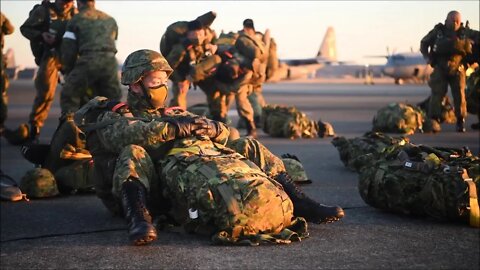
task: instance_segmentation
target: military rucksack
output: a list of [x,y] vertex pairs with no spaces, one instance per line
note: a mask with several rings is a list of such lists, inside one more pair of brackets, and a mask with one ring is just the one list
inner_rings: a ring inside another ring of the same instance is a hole
[[406,137],[392,137],[380,132],[367,132],[362,136],[348,139],[342,136],[333,138],[332,143],[338,150],[341,160],[346,167],[352,170],[359,172],[365,167],[370,165],[374,160],[387,151],[391,151],[393,146],[399,146],[407,144],[410,140]]
[[292,139],[301,138],[313,138],[318,137],[318,122],[309,119],[306,114],[293,107],[282,105],[269,104],[262,108],[261,123],[264,132],[273,137],[283,137]]
[[372,131],[384,132],[397,133],[402,133],[408,135],[412,134],[418,130],[422,131],[423,125],[424,114],[422,110],[415,106],[404,103],[391,103],[388,105],[378,110],[372,121],[373,124]]
[[[43,55],[45,49],[45,45],[42,38],[38,39],[29,40],[31,50],[34,57],[34,60],[37,65],[40,65],[40,61]],[[44,32],[48,32],[49,28],[50,18],[50,2],[48,1],[43,1],[39,4],[35,4],[33,7],[29,12],[29,16],[31,16],[34,10],[35,10],[41,6],[43,6],[46,10],[44,19],[44,23],[39,30],[39,31]]]
[[371,164],[362,168],[359,177],[359,191],[362,198],[366,203],[374,207],[397,213],[418,216],[428,216],[440,220],[448,220],[464,222],[476,227],[480,227],[480,216],[478,208],[478,199],[476,193],[480,185],[480,159],[472,155],[470,151],[462,149],[431,147],[419,145],[407,144],[409,145],[397,146],[393,151],[379,157]]
[[188,29],[188,22],[186,21],[180,21],[172,24],[168,26],[164,34],[162,35],[160,43],[160,51],[162,55],[167,56],[170,52],[175,44],[179,43],[182,38],[186,36],[186,33]]
[[480,115],[480,68],[476,67],[478,68],[468,77],[467,82],[467,86],[465,92],[466,99],[467,103],[467,111],[472,114],[475,114]]
[[[288,243],[292,241],[297,241],[308,235],[304,218],[293,218],[293,205],[288,196],[277,182],[271,179],[252,162],[229,148],[210,148],[211,142],[203,142],[197,141],[195,149],[173,148],[168,158],[162,161],[162,175],[166,186],[164,191],[174,202],[172,212],[179,223],[184,224],[187,231],[196,232],[206,232],[212,236],[213,243],[222,244],[257,245],[263,242],[276,243]],[[200,150],[203,154],[193,153]]]

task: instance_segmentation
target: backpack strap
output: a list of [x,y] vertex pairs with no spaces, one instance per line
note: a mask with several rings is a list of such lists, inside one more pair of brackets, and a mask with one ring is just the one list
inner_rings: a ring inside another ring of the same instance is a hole
[[473,227],[480,228],[480,212],[479,208],[478,197],[475,183],[469,176],[466,169],[463,169],[462,177],[465,182],[467,183],[469,192],[469,196],[470,218],[470,225]]

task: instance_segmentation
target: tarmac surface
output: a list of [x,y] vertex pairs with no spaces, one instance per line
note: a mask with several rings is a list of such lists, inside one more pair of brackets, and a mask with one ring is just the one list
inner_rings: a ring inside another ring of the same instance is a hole
[[[7,269],[147,269],[151,268],[174,269],[274,269],[480,269],[480,231],[462,224],[440,222],[428,219],[396,215],[375,209],[365,204],[359,194],[357,187],[358,175],[344,167],[340,160],[338,152],[331,143],[331,138],[303,139],[293,140],[276,138],[260,133],[260,139],[274,154],[291,153],[299,157],[313,183],[302,187],[307,194],[324,204],[339,205],[345,209],[346,215],[342,220],[331,224],[309,224],[310,237],[301,242],[284,245],[266,245],[255,247],[225,246],[213,246],[208,237],[175,231],[160,231],[156,242],[148,246],[137,247],[129,245],[125,221],[111,216],[94,194],[70,195],[53,198],[16,202],[0,202],[0,269]],[[321,119],[332,124],[338,136],[350,138],[360,136],[371,129],[372,119],[378,109],[392,102],[408,102],[414,105],[426,98],[430,91],[426,85],[408,85],[378,84],[371,86],[349,83],[289,82],[265,85],[264,94],[268,103],[295,105],[313,120]],[[479,155],[479,133],[470,129],[470,124],[478,120],[470,114],[467,119],[467,132],[463,134],[456,133],[453,125],[443,124],[441,134],[415,134],[410,136],[411,143],[455,147],[468,146],[474,154]],[[13,128],[27,121],[34,95],[33,81],[11,81],[9,92],[10,101],[7,127]],[[19,146],[11,146],[1,137],[1,169],[19,182],[24,173],[34,166],[22,158]],[[59,111],[58,92],[48,120],[41,134],[41,142],[48,142],[58,122]],[[205,101],[201,90],[189,91],[189,105]],[[233,110],[230,117],[235,124],[238,118]]]

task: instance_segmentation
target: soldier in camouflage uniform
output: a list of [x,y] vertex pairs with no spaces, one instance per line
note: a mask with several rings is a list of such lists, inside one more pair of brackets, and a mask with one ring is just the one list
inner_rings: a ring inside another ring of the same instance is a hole
[[98,95],[106,97],[113,100],[120,100],[122,95],[118,75],[118,64],[115,55],[117,51],[115,43],[118,35],[118,27],[115,19],[111,17],[107,14],[95,8],[95,0],[77,0],[79,12],[67,25],[67,29],[63,37],[61,48],[62,56],[62,69],[67,75],[61,94],[60,101],[61,112],[63,117],[78,110],[83,104],[91,98]]
[[[273,231],[269,226],[283,218],[281,212],[288,216],[292,201],[295,206],[295,216],[303,211],[312,221],[320,222],[333,221],[344,216],[342,208],[320,205],[307,197],[295,187],[286,174],[281,161],[268,151],[257,141],[252,140],[244,142],[236,140],[236,148],[246,153],[249,159],[257,162],[249,163],[242,155],[223,145],[228,141],[229,130],[224,124],[175,109],[163,108],[167,95],[166,81],[172,70],[161,54],[148,50],[140,50],[131,54],[124,63],[122,74],[122,84],[129,85],[128,110],[124,109],[126,104],[104,105],[113,110],[105,110],[89,116],[89,111],[95,112],[93,104],[106,103],[99,98],[92,100],[76,113],[75,120],[86,133],[88,147],[94,158],[96,167],[105,164],[105,168],[99,168],[103,172],[115,171],[104,179],[113,195],[110,199],[121,198],[124,212],[129,223],[129,238],[136,245],[146,244],[156,239],[156,231],[151,222],[151,216],[147,208],[147,193],[150,198],[150,206],[163,202],[161,197],[165,196],[172,201],[172,207],[178,221],[183,224],[189,221],[183,215],[192,207],[191,200],[178,195],[189,191],[190,185],[203,184],[197,188],[203,190],[205,183],[214,183],[216,173],[221,175],[221,179],[241,179],[249,175],[244,181],[253,181],[273,192],[279,192],[277,198],[283,198],[282,206],[275,205],[276,199],[268,203],[271,211],[263,217],[249,212],[249,206],[245,206],[245,219],[268,225],[263,232],[267,234],[286,228],[286,223]],[[256,226],[246,231],[242,229],[245,237],[261,233]],[[196,205],[200,213],[208,217],[212,212],[206,209],[204,205]],[[101,160],[101,156],[118,156],[114,165],[109,161]],[[285,230],[286,236],[269,235],[278,241],[285,237],[289,238],[293,235]],[[221,216],[217,216],[215,225],[220,227],[223,222]],[[288,197],[284,197],[279,182],[283,186]],[[266,174],[276,175],[277,183]],[[213,220],[202,218],[202,222]],[[211,207],[215,208],[217,203],[212,203]],[[235,143],[227,145],[234,147]]]
[[12,34],[14,30],[13,26],[8,19],[3,13],[0,13],[0,46],[1,50],[0,61],[1,59],[0,68],[0,127],[0,136],[2,136],[4,131],[4,123],[7,117],[7,108],[8,100],[7,91],[9,84],[8,77],[5,71],[7,64],[5,59],[3,55],[4,39],[4,35],[8,35]]
[[435,69],[430,77],[429,84],[432,91],[428,112],[429,117],[437,121],[441,116],[442,101],[447,92],[449,84],[453,95],[455,114],[457,119],[456,128],[457,132],[465,132],[464,122],[467,112],[466,108],[465,91],[465,72],[464,61],[466,56],[472,53],[472,45],[473,41],[478,42],[478,32],[465,27],[461,21],[461,14],[457,11],[452,11],[448,13],[445,24],[438,23],[421,41],[420,50],[426,60]]
[[[208,27],[217,15],[213,12],[209,12],[192,21],[187,22],[181,21],[175,23],[169,26],[162,38],[160,47],[163,54],[174,71],[170,79],[173,83],[172,88],[173,95],[169,106],[178,106],[185,110],[187,106],[187,101],[186,99],[188,91],[192,83],[196,83],[190,75],[194,67],[205,57],[215,54],[217,47],[212,42],[215,38],[215,32]],[[182,36],[174,40],[168,40],[171,34],[170,31],[174,32],[175,30]],[[208,84],[208,82],[203,82],[207,84],[202,87],[202,91]],[[183,28],[186,28],[184,33],[180,33]],[[175,42],[175,44],[165,44]],[[206,19],[207,16],[211,18]]]
[[[247,135],[257,138],[255,119],[254,118],[254,109],[248,97],[256,91],[255,97],[260,97],[256,94],[261,90],[261,85],[265,80],[266,64],[268,57],[268,53],[262,40],[257,37],[256,34],[253,21],[250,18],[243,21],[243,30],[239,31],[239,35],[235,44],[235,49],[243,56],[249,76],[244,77],[250,80],[245,80],[245,83],[241,84],[235,96],[237,109],[240,118],[246,123]],[[254,100],[261,102],[262,101],[254,98]],[[259,103],[259,106],[263,106],[264,104]]]
[[30,40],[32,50],[35,54],[35,61],[39,67],[35,80],[36,95],[29,118],[30,126],[30,140],[34,141],[38,139],[40,130],[43,126],[53,102],[59,77],[58,73],[61,68],[60,57],[60,50],[62,38],[66,28],[67,23],[77,11],[73,5],[73,0],[56,0],[54,3],[46,2],[36,6],[30,13],[30,15],[20,28],[22,35]]

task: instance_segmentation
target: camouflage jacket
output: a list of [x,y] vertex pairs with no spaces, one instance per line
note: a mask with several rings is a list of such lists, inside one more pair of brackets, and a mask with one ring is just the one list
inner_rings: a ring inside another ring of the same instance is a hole
[[85,6],[80,8],[79,13],[67,24],[61,47],[62,55],[62,63],[67,73],[73,67],[78,55],[93,53],[102,53],[109,52],[115,54],[117,51],[115,43],[118,37],[118,27],[114,18],[92,6]]
[[182,38],[179,43],[173,45],[171,50],[165,57],[170,65],[174,71],[170,78],[173,82],[178,82],[186,80],[191,70],[191,66],[199,63],[207,55],[207,51],[205,45],[213,43],[216,39],[216,35],[214,31],[209,28],[206,31],[206,38],[203,44],[199,45],[191,45],[186,47],[182,42],[186,37]]
[[1,47],[0,47],[3,51],[4,43],[4,35],[9,35],[13,33],[14,31],[14,27],[10,22],[6,16],[2,13],[0,13],[1,18],[0,19],[0,43]]
[[56,41],[52,47],[58,50],[60,46],[63,34],[64,35],[67,24],[77,12],[76,8],[72,7],[71,9],[60,11],[54,3],[47,3],[47,5],[39,5],[33,9],[25,22],[21,25],[20,30],[23,36],[32,41],[43,41],[42,33],[45,32],[55,33]]
[[471,29],[462,25],[458,31],[449,31],[443,24],[439,23],[424,37],[422,39],[420,45],[420,51],[425,58],[428,58],[432,66],[435,67],[439,65],[446,66],[459,66],[467,55],[472,54],[472,44],[478,47],[479,31]]
[[182,148],[191,149],[197,147],[201,148],[205,147],[210,148],[214,148],[226,143],[228,139],[229,131],[227,127],[221,123],[221,132],[216,138],[200,137],[175,138],[175,126],[166,121],[164,117],[199,117],[191,113],[173,109],[167,109],[162,112],[155,110],[144,110],[144,105],[138,100],[129,95],[129,104],[131,113],[135,117],[142,118],[142,120],[130,120],[124,116],[114,112],[108,111],[98,117],[98,123],[115,119],[114,123],[99,130],[97,132],[106,150],[116,153],[118,153],[126,146],[132,144],[138,145],[148,150],[154,151],[169,142],[173,143],[173,147],[178,149]]

